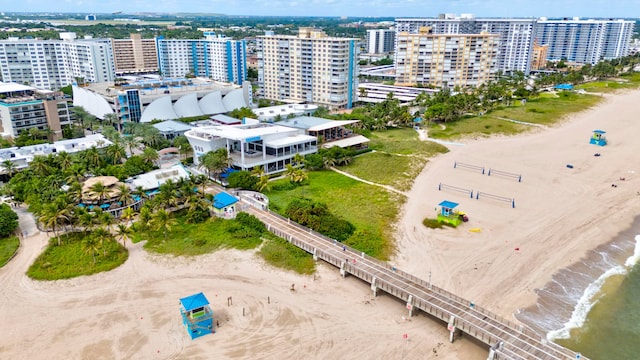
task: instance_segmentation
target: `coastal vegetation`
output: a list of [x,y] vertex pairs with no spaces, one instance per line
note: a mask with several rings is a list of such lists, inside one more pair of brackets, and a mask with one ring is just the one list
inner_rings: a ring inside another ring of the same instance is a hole
[[57,238],[51,238],[46,249],[34,262],[27,271],[28,276],[37,280],[55,280],[71,278],[83,275],[88,275],[113,269],[124,263],[128,257],[128,251],[116,241],[113,235],[106,231],[96,231],[92,234],[83,232],[65,234],[64,245],[58,245]]

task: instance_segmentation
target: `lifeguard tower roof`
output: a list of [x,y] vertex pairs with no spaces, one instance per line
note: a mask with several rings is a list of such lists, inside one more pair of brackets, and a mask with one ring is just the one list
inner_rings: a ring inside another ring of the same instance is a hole
[[438,206],[444,207],[447,208],[452,209],[458,206],[459,204],[457,203],[445,200],[438,204]]
[[605,134],[606,132],[607,131],[599,130],[594,130],[593,132],[597,134]]
[[214,197],[214,207],[218,209],[222,209],[235,203],[239,200],[226,192],[222,192],[217,194]]
[[206,297],[202,292],[186,297],[180,299],[181,304],[185,311],[189,311],[201,308],[205,306],[209,305],[208,299]]

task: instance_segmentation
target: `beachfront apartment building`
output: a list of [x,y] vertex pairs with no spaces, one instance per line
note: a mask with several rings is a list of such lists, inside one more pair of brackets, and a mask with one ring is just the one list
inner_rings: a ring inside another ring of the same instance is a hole
[[368,54],[382,54],[391,53],[394,51],[395,35],[395,30],[391,29],[377,29],[373,30],[366,30],[366,42],[365,49]]
[[0,41],[0,71],[3,81],[29,85],[42,89],[56,90],[80,80],[86,82],[97,82],[114,81],[115,74],[112,45],[110,39],[76,39],[75,33],[60,33],[60,40],[45,40],[12,38]]
[[401,32],[397,33],[396,62],[396,85],[403,86],[430,85],[438,88],[443,87],[476,87],[493,79],[497,70],[496,61],[498,50],[499,35],[486,33],[476,34],[434,34],[429,27],[422,27],[418,33]]
[[161,37],[156,38],[158,54],[159,69],[163,77],[183,77],[189,74],[199,77],[203,77],[219,81],[234,83],[241,85],[246,78],[246,40],[234,40],[216,35],[212,32],[204,32],[205,39],[165,39]]
[[614,59],[628,55],[635,24],[635,21],[618,19],[599,20],[574,18],[570,19],[551,20],[542,18],[537,21],[535,39],[539,45],[548,45],[547,60],[557,61],[562,60],[584,64],[595,64],[600,61]]
[[258,94],[266,99],[282,101],[306,102],[334,109],[351,108],[357,99],[358,71],[358,39],[352,38],[341,38],[328,36],[321,30],[310,28],[300,28],[298,36],[286,35],[275,35],[272,31],[257,37],[258,71]]
[[[470,14],[463,14],[458,17],[452,14],[445,14],[435,18],[399,18],[395,20],[396,32],[396,50],[398,46],[398,37],[400,33],[418,33],[422,27],[431,27],[433,34],[477,34],[486,33],[499,35],[496,45],[496,69],[505,73],[510,73],[516,71],[520,71],[526,74],[530,73],[530,65],[532,54],[534,34],[536,27],[536,19],[509,19],[487,18],[476,18]],[[397,62],[397,49],[396,51],[396,64]]]
[[127,74],[156,73],[158,70],[158,56],[156,44],[156,40],[152,38],[145,39],[141,37],[141,34],[135,33],[130,35],[130,39],[112,39],[115,71],[117,75]]
[[54,141],[62,138],[62,127],[71,124],[74,118],[70,99],[60,92],[55,92],[47,90],[40,90],[30,86],[14,83],[0,83],[0,136],[14,138],[22,133],[34,128],[44,131],[51,130],[51,136]]

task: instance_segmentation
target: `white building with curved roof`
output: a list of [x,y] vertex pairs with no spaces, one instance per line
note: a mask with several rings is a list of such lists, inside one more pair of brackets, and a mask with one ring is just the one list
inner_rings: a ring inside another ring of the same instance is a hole
[[241,87],[234,85],[198,79],[157,79],[153,85],[132,85],[120,88],[111,83],[95,84],[89,88],[73,87],[74,106],[82,106],[91,114],[103,120],[105,115],[116,113],[123,122],[137,122],[146,123],[156,120],[169,120],[206,115],[213,115],[226,113],[244,107],[251,107],[251,84],[245,81]]

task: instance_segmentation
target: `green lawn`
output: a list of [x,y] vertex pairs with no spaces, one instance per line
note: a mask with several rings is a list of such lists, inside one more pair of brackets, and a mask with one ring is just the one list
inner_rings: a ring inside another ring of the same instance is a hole
[[447,139],[458,138],[468,136],[486,136],[496,134],[512,135],[529,130],[530,126],[513,123],[496,118],[503,118],[543,125],[551,125],[560,121],[567,115],[585,110],[597,104],[603,99],[599,96],[562,91],[558,93],[557,97],[550,94],[542,94],[538,97],[530,100],[524,105],[519,101],[514,101],[510,107],[503,107],[492,111],[482,116],[471,116],[458,121],[445,124],[445,129],[440,128],[440,124],[432,125],[429,129],[429,136],[434,138]]
[[391,186],[402,191],[410,190],[414,180],[420,173],[430,157],[438,153],[445,153],[449,149],[439,144],[419,140],[417,131],[410,129],[392,129],[386,131],[371,133],[370,138],[370,148],[376,150],[355,157],[349,166],[340,166],[340,170],[345,171],[358,177],[372,182]]
[[291,199],[302,196],[326,204],[332,213],[349,221],[356,227],[356,233],[344,243],[379,259],[388,260],[393,250],[393,238],[392,227],[396,220],[401,204],[405,201],[404,197],[376,186],[368,185],[331,171],[326,170],[309,172],[308,184],[301,186],[291,186],[288,179],[283,179],[275,181],[270,184],[271,189],[267,194],[270,200],[271,209],[282,214]]
[[128,259],[128,251],[118,243],[114,241],[105,242],[106,255],[105,257],[101,249],[96,258],[96,262],[94,265],[92,255],[85,251],[82,242],[86,233],[70,233],[67,240],[67,235],[62,235],[62,245],[58,246],[55,238],[50,239],[47,247],[43,253],[37,258],[27,271],[27,275],[32,278],[38,280],[56,280],[76,277],[83,275],[88,275],[111,270],[123,264]]
[[264,258],[266,262],[273,266],[290,270],[292,270],[300,274],[312,274],[315,270],[315,262],[311,254],[291,244],[285,240],[274,236],[266,241],[260,249],[259,254]]
[[9,260],[15,253],[18,249],[20,244],[18,237],[14,236],[9,237],[0,239],[0,268],[7,264]]
[[163,254],[170,254],[178,256],[192,256],[211,253],[224,248],[233,248],[243,250],[254,249],[262,244],[258,255],[264,258],[266,262],[273,266],[294,271],[301,274],[312,274],[315,270],[315,264],[311,255],[266,231],[262,233],[243,225],[239,221],[222,219],[214,217],[202,223],[193,224],[185,223],[184,219],[179,212],[176,218],[177,222],[167,234],[167,240],[165,241],[163,232],[152,230],[137,231],[132,241],[137,242],[144,240],[148,240],[144,247],[150,251]]
[[183,217],[176,216],[177,224],[171,227],[165,241],[163,232],[154,230],[138,231],[132,240],[136,242],[143,240],[148,240],[144,247],[150,251],[163,254],[169,254],[183,256],[192,256],[210,253],[222,248],[233,248],[243,250],[256,248],[262,242],[260,234],[254,230],[245,228],[235,220],[226,220],[214,217],[202,223],[192,224],[186,223]]

